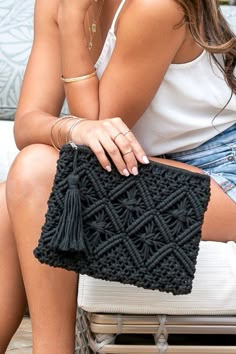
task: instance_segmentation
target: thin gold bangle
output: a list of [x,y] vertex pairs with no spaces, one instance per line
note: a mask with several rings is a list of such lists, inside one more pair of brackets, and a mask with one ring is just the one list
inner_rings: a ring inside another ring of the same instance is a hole
[[70,83],[82,81],[93,77],[96,76],[96,69],[95,71],[89,74],[81,76],[69,78],[65,78],[62,74],[61,79],[64,83]]
[[86,120],[88,119],[80,118],[73,124],[72,124],[68,132],[67,137],[67,143],[73,142],[72,138],[71,134],[72,136],[72,132],[75,126],[79,124],[81,122]]
[[52,146],[58,151],[60,151],[60,150],[56,145],[54,142],[53,134],[53,130],[58,123],[65,119],[68,119],[73,117],[75,118],[79,118],[71,115],[67,115],[69,116],[63,116],[59,118],[56,119],[53,123],[51,127],[50,136]]
[[62,145],[63,145],[61,142],[62,137],[61,135],[61,131],[63,127],[67,122],[68,121],[78,119],[78,117],[74,116],[72,116],[70,117],[63,122],[61,124],[58,130],[57,139],[57,144],[60,149],[61,149]]

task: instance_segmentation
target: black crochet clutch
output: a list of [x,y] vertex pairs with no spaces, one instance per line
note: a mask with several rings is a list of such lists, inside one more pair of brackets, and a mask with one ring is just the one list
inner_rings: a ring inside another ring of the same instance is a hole
[[113,170],[110,174],[101,167],[96,157],[88,147],[67,144],[63,146],[57,166],[57,170],[53,187],[48,203],[48,209],[46,219],[38,245],[34,252],[35,257],[41,262],[51,266],[60,267],[97,278],[129,284],[149,289],[156,289],[175,294],[187,294],[191,292],[201,235],[201,229],[210,194],[210,178],[206,175],[196,173],[154,162],[147,165],[139,165],[139,175],[126,177],[119,174],[112,163]]

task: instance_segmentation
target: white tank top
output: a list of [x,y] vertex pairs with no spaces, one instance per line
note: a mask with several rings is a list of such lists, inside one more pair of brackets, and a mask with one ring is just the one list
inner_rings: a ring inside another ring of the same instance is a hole
[[[146,111],[135,124],[132,129],[133,132],[147,154],[152,156],[191,149],[198,146],[217,135],[221,131],[225,130],[236,122],[236,95],[233,95],[229,103],[222,113],[213,121],[213,119],[225,105],[231,96],[231,91],[225,81],[222,73],[206,51],[203,51],[201,55],[196,59],[190,62],[183,64],[171,64],[168,69],[162,82],[157,92]],[[95,66],[100,79],[109,62],[116,43],[115,26],[117,18],[126,0],[123,0],[120,5],[113,20],[113,22],[106,39],[100,56]],[[216,57],[223,63],[222,54]]]

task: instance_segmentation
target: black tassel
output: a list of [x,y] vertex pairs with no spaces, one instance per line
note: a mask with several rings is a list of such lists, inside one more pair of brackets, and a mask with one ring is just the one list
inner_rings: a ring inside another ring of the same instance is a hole
[[64,209],[59,222],[57,229],[56,237],[52,241],[52,248],[63,251],[74,251],[86,253],[86,247],[83,238],[83,230],[81,210],[81,204],[80,195],[78,187],[78,176],[72,174],[69,176],[68,181],[69,186],[65,196]]

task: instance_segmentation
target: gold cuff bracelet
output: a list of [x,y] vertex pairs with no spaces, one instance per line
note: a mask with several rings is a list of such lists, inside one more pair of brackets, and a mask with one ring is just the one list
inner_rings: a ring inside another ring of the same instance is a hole
[[69,78],[65,78],[62,74],[61,79],[64,83],[70,83],[82,81],[93,77],[96,76],[96,69],[95,71],[89,74],[82,76],[75,77]]

